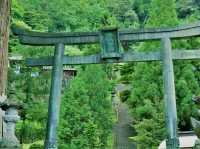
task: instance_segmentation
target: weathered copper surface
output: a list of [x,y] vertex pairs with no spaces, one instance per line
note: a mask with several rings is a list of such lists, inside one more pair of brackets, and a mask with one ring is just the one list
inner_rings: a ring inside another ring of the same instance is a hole
[[[46,33],[29,31],[22,29],[18,28],[17,26],[13,26],[12,29],[14,34],[18,35],[22,44],[37,45],[53,45],[57,43],[61,43],[69,45],[72,44],[86,44],[99,43],[100,41],[99,32],[85,32],[65,33]],[[195,23],[197,24],[193,24],[185,26],[180,26],[172,28],[151,29],[131,30],[119,31],[119,40],[122,41],[140,41],[153,40],[157,40],[161,39],[165,37],[168,37],[172,39],[191,37],[200,35],[200,22]]]
[[[101,43],[102,52],[96,55],[84,56],[70,57],[66,56],[58,59],[56,52],[54,57],[38,59],[29,59],[27,62],[29,66],[54,65],[54,71],[53,75],[51,92],[49,108],[49,114],[48,129],[46,141],[46,145],[45,149],[57,149],[56,140],[56,131],[59,107],[60,94],[60,90],[61,84],[55,81],[62,78],[60,74],[62,70],[62,65],[64,64],[68,65],[87,64],[109,63],[128,62],[137,61],[135,62],[146,61],[162,61],[163,67],[165,101],[165,105],[167,130],[167,148],[172,149],[179,148],[179,143],[177,133],[177,125],[176,102],[174,82],[173,60],[194,59],[200,59],[200,50],[172,50],[171,43],[171,39],[187,38],[200,36],[200,21],[198,23],[186,26],[182,26],[173,28],[159,29],[136,30],[124,31],[108,30],[105,32],[93,32],[71,33],[45,33],[29,31],[13,27],[14,34],[19,36],[20,42],[23,44],[43,46],[52,45],[54,46],[60,44],[65,45],[78,44],[88,44]],[[150,40],[158,40],[162,41],[163,47],[155,52],[141,52],[125,53],[121,53],[120,48],[120,42],[129,41],[148,41]],[[54,113],[51,111],[57,111]]]

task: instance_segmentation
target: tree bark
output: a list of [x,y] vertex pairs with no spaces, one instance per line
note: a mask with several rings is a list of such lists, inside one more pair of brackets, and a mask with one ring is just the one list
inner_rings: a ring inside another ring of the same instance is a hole
[[10,0],[0,0],[0,96],[4,96],[6,92],[7,76],[8,58],[8,48],[9,32],[10,8]]
[[[1,103],[4,99],[5,101],[6,93],[7,78],[8,60],[8,50],[9,32],[10,14],[10,12],[11,0],[0,0],[0,101]],[[0,110],[0,137],[2,137],[3,133],[3,119],[2,121],[3,112],[4,111]]]

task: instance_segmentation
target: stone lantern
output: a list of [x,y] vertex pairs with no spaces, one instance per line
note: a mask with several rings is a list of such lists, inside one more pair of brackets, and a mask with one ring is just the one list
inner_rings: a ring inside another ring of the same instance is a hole
[[0,142],[0,149],[18,149],[20,148],[20,144],[15,134],[15,129],[16,123],[20,118],[18,114],[18,109],[22,108],[21,107],[20,105],[14,102],[4,101],[6,102],[1,103],[0,106],[5,112],[4,118],[5,128],[4,126],[5,130],[4,131],[5,133],[2,140]]

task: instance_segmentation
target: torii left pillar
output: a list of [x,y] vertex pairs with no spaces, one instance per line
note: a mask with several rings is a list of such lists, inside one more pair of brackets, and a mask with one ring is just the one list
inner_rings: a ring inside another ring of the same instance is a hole
[[50,96],[49,101],[48,118],[47,131],[45,143],[45,149],[57,149],[57,129],[59,118],[60,101],[61,95],[62,82],[63,74],[63,56],[65,47],[64,44],[60,43],[56,45],[55,46],[54,58],[53,63],[52,78]]

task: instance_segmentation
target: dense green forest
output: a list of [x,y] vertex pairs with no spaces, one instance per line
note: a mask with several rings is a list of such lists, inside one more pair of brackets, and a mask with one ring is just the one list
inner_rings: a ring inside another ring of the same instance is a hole
[[[165,137],[165,133],[163,91],[163,84],[161,64],[158,62],[150,63],[132,63],[120,65],[102,65],[76,66],[78,74],[67,86],[63,86],[59,131],[59,149],[111,149],[113,142],[112,127],[115,121],[115,115],[112,109],[111,93],[117,83],[131,84],[132,89],[121,94],[123,101],[129,105],[134,121],[132,126],[136,133],[132,138],[139,149],[157,148],[159,144]],[[177,25],[186,24],[198,21],[200,16],[200,0],[92,0],[31,0],[12,0],[12,13],[11,24],[15,24],[28,29],[45,32],[58,32],[97,31],[102,28],[109,27],[118,27],[121,29],[132,29],[166,27],[172,27]],[[41,143],[44,139],[46,127],[48,100],[51,74],[50,70],[46,70],[42,67],[38,68],[27,68],[23,62],[10,62],[8,89],[8,94],[11,99],[16,99],[23,103],[24,107],[20,114],[22,119],[17,125],[17,134],[22,144],[29,144],[37,142]],[[191,130],[190,116],[196,114],[195,108],[192,102],[192,96],[200,96],[200,72],[199,74],[200,63],[195,61],[174,62],[178,118],[179,121],[178,126],[180,131],[186,131]],[[22,58],[49,56],[53,54],[53,47],[35,47],[20,45],[18,39],[11,32],[10,36],[9,51],[9,55],[19,55],[24,57]],[[66,46],[65,55],[86,55],[99,52],[101,48],[97,45],[82,46]],[[132,49],[136,51],[146,51],[159,49],[160,45],[156,42],[141,43],[123,43],[124,50]],[[200,48],[200,38],[186,39],[179,41],[173,41],[173,48]],[[120,73],[119,78],[112,72],[117,69]]]

